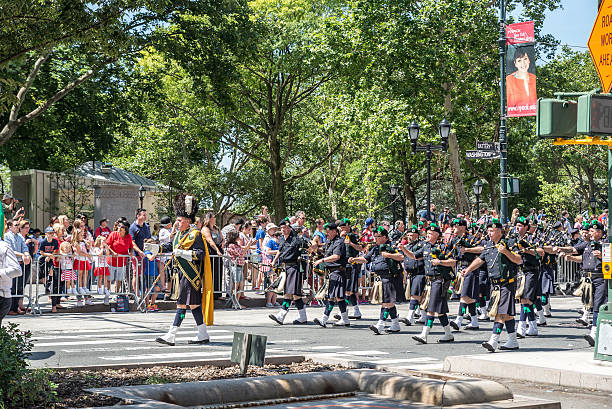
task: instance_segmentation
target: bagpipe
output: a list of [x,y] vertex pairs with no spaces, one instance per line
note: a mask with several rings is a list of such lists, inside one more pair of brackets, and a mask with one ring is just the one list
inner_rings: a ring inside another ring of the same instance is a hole
[[271,269],[276,276],[276,278],[266,289],[265,287],[265,292],[274,292],[278,294],[283,294],[286,280],[287,279],[287,275],[285,267],[280,265],[270,266]]

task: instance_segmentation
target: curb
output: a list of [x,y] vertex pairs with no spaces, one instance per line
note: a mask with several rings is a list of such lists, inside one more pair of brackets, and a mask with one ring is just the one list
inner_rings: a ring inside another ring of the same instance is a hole
[[[127,364],[124,363],[120,364],[97,365],[79,366],[51,367],[48,368],[57,371],[74,371],[93,370],[126,369],[149,368],[162,366],[179,367],[214,366],[222,368],[236,365],[240,365],[228,359],[217,359],[203,360],[200,359],[196,360],[174,361],[161,361]],[[266,356],[265,360],[265,364],[276,365],[283,365],[304,362],[305,358],[303,355],[281,355],[279,356]]]
[[518,380],[525,380],[525,373],[538,373],[538,383],[582,389],[589,389],[607,392],[612,392],[612,365],[610,365],[610,375],[586,373],[578,371],[551,368],[533,365],[522,364],[517,364],[513,362],[504,362],[474,358],[470,356],[450,356],[445,358],[443,367],[445,372],[468,374]]

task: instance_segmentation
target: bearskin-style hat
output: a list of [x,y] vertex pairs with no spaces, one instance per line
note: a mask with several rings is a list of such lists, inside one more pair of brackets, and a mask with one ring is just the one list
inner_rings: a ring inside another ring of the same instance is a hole
[[180,193],[175,196],[174,205],[175,217],[184,217],[188,218],[193,222],[197,213],[199,208],[198,204],[198,200],[192,195],[184,193]]

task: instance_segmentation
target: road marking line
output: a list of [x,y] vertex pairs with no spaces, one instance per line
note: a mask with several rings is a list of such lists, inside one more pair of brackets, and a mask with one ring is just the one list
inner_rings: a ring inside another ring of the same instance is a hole
[[432,357],[421,357],[417,358],[397,359],[386,359],[384,360],[368,361],[377,364],[383,364],[406,363],[412,363],[435,362],[441,362],[440,360]]
[[[56,342],[38,343],[34,344],[35,348],[59,346],[82,345],[100,345],[122,343],[136,343],[155,342],[155,338],[139,338],[135,339],[117,338],[108,338],[110,339],[98,340],[93,340]],[[211,337],[211,341],[230,339],[232,339],[234,335],[228,335],[226,336],[219,336]],[[178,340],[182,340],[187,341],[193,339],[193,336],[189,337],[176,338]],[[163,335],[161,332],[157,335]]]
[[389,355],[389,353],[387,352],[372,350],[367,350],[363,351],[340,351],[336,354],[349,355],[365,356],[370,355]]
[[338,349],[345,349],[349,347],[343,346],[332,345],[330,346],[314,346],[309,348],[309,349],[314,350],[321,350]]
[[99,359],[113,361],[131,360],[154,359],[158,360],[161,359],[179,358],[198,357],[202,357],[225,356],[229,357],[231,355],[231,351],[215,352],[205,352],[201,351],[199,352],[188,352],[176,353],[154,354],[133,355],[121,356],[102,357],[98,357]]
[[[95,338],[108,338],[136,336],[141,336],[161,334],[166,333],[161,331],[151,330],[152,331],[132,332],[126,332],[110,333],[106,332],[101,334],[86,334],[72,335],[72,330],[70,335],[37,336],[35,335],[32,337],[34,341],[43,340],[66,339]],[[227,333],[231,331],[225,330],[207,330],[208,333]],[[185,327],[186,328],[181,327],[181,331],[187,331],[191,330],[194,331],[198,328],[195,327],[191,328]]]

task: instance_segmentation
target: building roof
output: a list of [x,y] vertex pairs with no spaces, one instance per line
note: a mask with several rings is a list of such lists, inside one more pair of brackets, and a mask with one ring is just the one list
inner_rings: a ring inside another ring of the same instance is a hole
[[156,182],[152,180],[122,169],[113,166],[105,172],[102,171],[103,162],[96,161],[96,162],[89,161],[84,163],[75,169],[75,173],[81,176],[110,183],[129,184],[138,186],[142,185],[146,187],[157,188],[158,186]]

